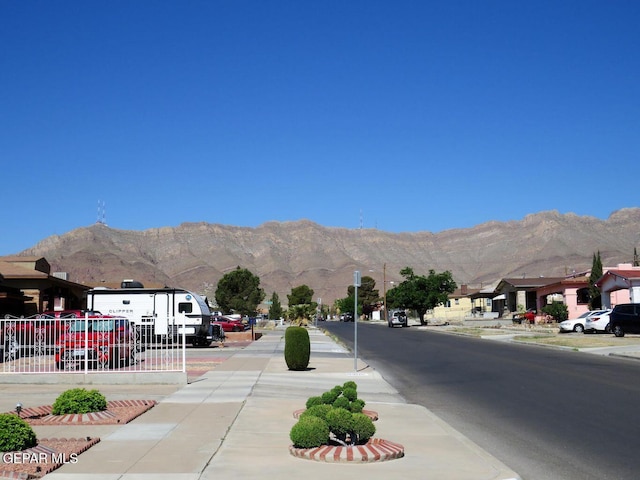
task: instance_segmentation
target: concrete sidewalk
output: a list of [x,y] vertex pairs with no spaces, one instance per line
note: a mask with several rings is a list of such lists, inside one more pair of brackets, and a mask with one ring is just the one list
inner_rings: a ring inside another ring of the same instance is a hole
[[[257,341],[237,352],[192,383],[182,387],[162,385],[121,386],[113,385],[96,387],[110,399],[156,399],[159,404],[127,425],[89,426],[35,426],[39,438],[99,436],[102,441],[79,456],[76,464],[65,465],[46,476],[46,480],[116,480],[178,479],[184,480],[232,478],[237,479],[303,477],[307,480],[345,479],[361,475],[368,479],[400,478],[474,480],[520,478],[517,474],[421,406],[409,404],[374,370],[359,360],[356,372],[353,356],[317,329],[310,329],[312,355],[309,370],[302,372],[288,371],[284,359],[284,329],[266,333]],[[289,431],[295,423],[293,412],[303,408],[306,400],[348,380],[358,383],[358,396],[367,402],[365,409],[379,412],[375,437],[402,444],[406,453],[403,458],[384,462],[363,464],[325,463],[295,458],[289,454]],[[60,392],[55,385],[1,385],[0,411],[10,410],[18,399],[25,405],[33,406],[51,403]]]

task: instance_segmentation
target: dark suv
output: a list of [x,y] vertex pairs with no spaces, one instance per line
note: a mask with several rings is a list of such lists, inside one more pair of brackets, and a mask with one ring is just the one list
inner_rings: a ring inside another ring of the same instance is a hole
[[610,319],[609,326],[611,332],[617,337],[623,337],[627,333],[637,334],[640,333],[640,303],[632,303],[628,304],[624,304],[616,305],[611,312],[609,318]]

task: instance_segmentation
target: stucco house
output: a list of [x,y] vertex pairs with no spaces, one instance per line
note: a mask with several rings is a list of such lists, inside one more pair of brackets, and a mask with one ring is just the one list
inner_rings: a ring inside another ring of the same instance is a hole
[[47,310],[78,309],[83,308],[85,292],[91,287],[68,281],[63,274],[51,274],[51,266],[44,257],[10,256],[8,257],[0,257],[0,316],[28,317]]
[[607,270],[601,278],[595,283],[602,295],[602,305],[607,308],[611,308],[618,304],[625,303],[640,303],[640,267],[635,267],[630,264],[619,264],[617,268]]

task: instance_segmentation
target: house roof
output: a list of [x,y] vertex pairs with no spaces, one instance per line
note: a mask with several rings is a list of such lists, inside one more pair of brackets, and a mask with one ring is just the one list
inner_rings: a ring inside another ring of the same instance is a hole
[[505,278],[501,281],[496,290],[500,290],[504,284],[509,284],[517,288],[523,289],[526,288],[537,288],[555,283],[559,283],[565,279],[565,277],[535,277],[533,278]]
[[596,281],[596,286],[600,287],[607,278],[612,276],[628,280],[640,279],[640,270],[611,269],[606,272],[601,278]]

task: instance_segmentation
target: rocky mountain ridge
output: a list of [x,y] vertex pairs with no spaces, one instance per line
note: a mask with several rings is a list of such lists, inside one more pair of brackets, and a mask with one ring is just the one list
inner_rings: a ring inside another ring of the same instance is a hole
[[450,270],[457,283],[478,287],[492,285],[503,278],[529,276],[560,276],[589,269],[595,252],[599,250],[605,267],[633,261],[634,248],[640,243],[640,208],[629,208],[613,212],[607,220],[548,211],[529,215],[518,221],[484,223],[471,228],[446,230],[442,232],[391,233],[373,229],[352,229],[325,227],[306,220],[287,222],[268,222],[256,228],[238,227],[204,223],[190,223],[141,231],[116,230],[100,223],[47,238],[20,254],[44,256],[56,271],[68,272],[70,281],[91,285],[114,284],[125,278],[134,278],[146,284],[162,284],[194,290],[213,298],[218,279],[239,265],[259,276],[267,296],[276,291],[283,302],[294,286],[306,284],[326,303],[345,296],[355,269],[375,279],[377,288],[382,292],[384,278],[388,289],[391,281],[401,281],[399,271],[406,266],[412,267],[417,274],[427,274],[430,268],[437,271]]

